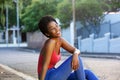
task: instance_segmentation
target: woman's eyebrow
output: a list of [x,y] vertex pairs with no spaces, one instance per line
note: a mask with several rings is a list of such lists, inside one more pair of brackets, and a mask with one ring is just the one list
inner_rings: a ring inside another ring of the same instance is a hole
[[49,26],[51,27],[47,27],[50,29],[55,28],[53,26]]

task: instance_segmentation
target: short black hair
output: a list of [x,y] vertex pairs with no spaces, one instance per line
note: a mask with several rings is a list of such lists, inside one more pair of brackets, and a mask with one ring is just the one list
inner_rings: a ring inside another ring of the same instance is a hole
[[48,33],[48,31],[47,27],[50,22],[53,21],[57,23],[57,22],[51,15],[47,15],[43,17],[42,17],[39,22],[38,25],[39,28],[42,33],[47,37],[50,37],[45,34],[46,33]]

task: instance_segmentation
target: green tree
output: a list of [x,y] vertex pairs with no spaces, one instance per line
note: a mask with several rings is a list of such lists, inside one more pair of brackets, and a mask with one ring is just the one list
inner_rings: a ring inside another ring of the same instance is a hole
[[[80,21],[82,25],[86,28],[86,29],[90,34],[91,28],[87,27],[90,25],[92,25],[92,29],[93,27],[96,31],[96,33],[99,33],[99,31],[100,30],[96,29],[96,25],[98,29],[98,27],[100,24],[100,23],[103,19],[103,13],[104,11],[109,9],[109,6],[103,2],[96,0],[76,0],[75,4],[76,6],[75,5],[76,9],[75,7],[76,13],[76,21]],[[70,24],[70,23],[72,19],[72,4],[71,2],[73,1],[69,0],[62,0],[64,1],[60,3],[57,8],[58,11],[56,12],[58,12],[57,15],[59,18],[61,22],[61,23],[66,25]],[[67,25],[66,27],[68,27]]]
[[[17,4],[14,0],[12,3],[12,6],[13,4],[12,8],[9,9],[9,25],[10,27],[17,24],[17,15],[15,14],[17,14],[16,10]],[[24,4],[22,3],[26,1],[24,0],[25,1],[21,0],[18,0],[18,2],[19,14],[20,26],[22,24],[21,21],[21,14],[24,8],[23,6]],[[29,2],[31,0],[27,1]]]
[[6,8],[11,8],[12,4],[11,6],[12,0],[0,0],[0,29],[4,29],[5,23],[5,19],[6,16],[5,13],[6,15],[5,11],[6,13]]
[[38,25],[37,25],[40,18],[45,15],[55,15],[56,11],[56,7],[58,2],[60,1],[58,0],[48,0],[50,1],[42,0],[32,0],[31,4],[27,6],[22,14],[22,21],[25,26],[24,31],[29,32],[33,32],[37,30],[38,30]]
[[[8,21],[10,21],[8,23],[10,24],[8,24],[10,28],[11,26],[16,24],[16,3],[12,0],[0,0],[0,27],[1,29],[5,29],[4,26],[5,28],[6,18],[6,17],[8,17]],[[19,0],[19,13],[20,11],[19,15],[20,14],[22,9],[22,5],[23,1],[21,0]],[[6,8],[8,8],[8,16],[7,16],[6,15]]]
[[64,0],[58,4],[57,8],[57,12],[56,17],[58,17],[60,20],[62,28],[67,28],[72,20],[72,0]]
[[103,0],[112,8],[107,12],[115,12],[120,11],[120,0]]
[[[100,1],[94,0],[81,0],[81,1],[76,3],[76,17],[77,15],[76,19],[81,22],[81,25],[82,23],[85,29],[86,27],[86,29],[89,33],[90,34],[93,27],[95,34],[96,33],[97,35],[100,31],[100,25],[104,18],[103,12],[106,12],[104,11],[109,9],[109,6],[106,4]],[[90,27],[91,25],[92,27]]]

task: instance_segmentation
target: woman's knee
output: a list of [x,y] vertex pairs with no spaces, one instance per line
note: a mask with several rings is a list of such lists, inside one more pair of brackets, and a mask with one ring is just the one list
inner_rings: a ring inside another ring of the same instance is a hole
[[90,70],[87,69],[83,71],[85,71],[85,75],[87,79],[88,80],[99,80],[97,76]]
[[85,74],[91,74],[93,72],[91,70],[85,69]]

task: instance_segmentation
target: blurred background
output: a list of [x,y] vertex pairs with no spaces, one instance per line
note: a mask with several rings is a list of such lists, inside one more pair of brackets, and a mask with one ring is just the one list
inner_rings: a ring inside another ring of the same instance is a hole
[[[42,34],[38,28],[38,23],[41,18],[42,17],[46,15],[52,15],[56,20],[60,26],[61,27],[62,35],[70,44],[80,49],[81,53],[81,57],[82,57],[85,68],[90,69],[98,76],[100,80],[120,80],[120,46],[120,0],[0,0],[0,80],[37,80],[37,64],[40,50],[44,43],[47,38]],[[61,62],[57,64],[59,65],[68,57],[65,50],[61,49],[61,51],[64,56],[63,55]],[[27,74],[28,76],[24,77],[15,72],[21,72],[25,75]],[[6,66],[11,68],[16,71],[12,72],[6,68]],[[28,79],[29,75],[30,79]]]
[[47,37],[43,36],[39,30],[37,25],[41,17],[47,15],[52,15],[58,22],[62,29],[62,36],[67,40],[73,45],[79,48],[83,52],[93,52],[114,53],[119,53],[120,51],[118,48],[120,47],[120,37],[119,39],[120,33],[120,1],[118,0],[67,0],[48,0],[50,1],[44,0],[0,0],[0,47],[24,47],[36,49],[40,49],[44,42],[46,38]]

